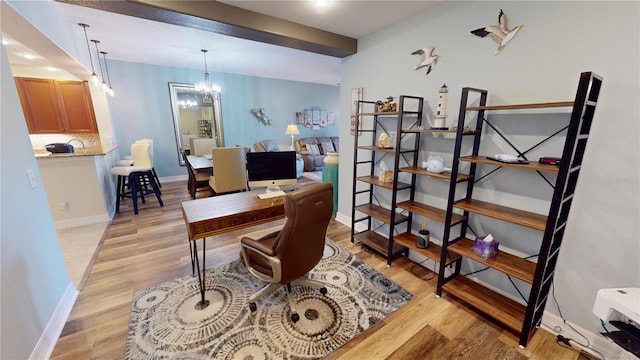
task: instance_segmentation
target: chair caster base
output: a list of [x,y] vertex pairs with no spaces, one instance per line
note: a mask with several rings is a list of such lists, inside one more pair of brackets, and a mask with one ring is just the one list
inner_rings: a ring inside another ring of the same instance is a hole
[[202,310],[208,307],[210,303],[209,300],[203,300],[205,301],[200,301],[193,307],[197,310]]
[[256,303],[255,302],[251,302],[249,305],[249,307],[251,312],[255,312],[257,309]]
[[300,319],[299,315],[297,313],[293,313],[291,316],[291,321],[294,323],[298,322]]

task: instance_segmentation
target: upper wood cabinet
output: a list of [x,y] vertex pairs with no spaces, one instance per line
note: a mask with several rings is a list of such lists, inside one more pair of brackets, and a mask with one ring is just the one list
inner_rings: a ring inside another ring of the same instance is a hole
[[31,134],[57,133],[97,133],[98,131],[93,107],[87,82],[79,81],[58,81],[47,79],[15,77],[15,81],[28,128]]

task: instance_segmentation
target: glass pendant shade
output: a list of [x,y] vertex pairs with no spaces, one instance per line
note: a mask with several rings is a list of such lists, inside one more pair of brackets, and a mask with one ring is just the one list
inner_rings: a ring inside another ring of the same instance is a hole
[[95,72],[91,75],[90,79],[91,83],[95,86],[99,85],[100,84],[100,80],[96,73]]

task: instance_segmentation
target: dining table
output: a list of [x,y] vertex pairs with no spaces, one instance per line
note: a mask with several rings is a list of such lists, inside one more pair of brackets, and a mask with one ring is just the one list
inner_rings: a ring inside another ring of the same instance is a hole
[[202,156],[198,155],[187,155],[187,158],[193,169],[197,171],[211,169],[213,169],[213,163],[211,158],[209,157]]

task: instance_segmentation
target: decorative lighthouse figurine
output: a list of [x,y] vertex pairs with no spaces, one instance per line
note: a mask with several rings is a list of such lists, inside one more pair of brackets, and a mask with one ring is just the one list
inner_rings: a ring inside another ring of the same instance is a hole
[[434,126],[429,129],[433,130],[448,130],[448,127],[445,126],[446,114],[447,95],[448,91],[446,84],[443,84],[439,91],[439,97],[437,107],[437,109]]

